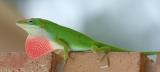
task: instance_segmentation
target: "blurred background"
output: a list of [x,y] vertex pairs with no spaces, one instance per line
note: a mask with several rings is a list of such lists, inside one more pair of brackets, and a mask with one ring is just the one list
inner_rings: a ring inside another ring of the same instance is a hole
[[[81,32],[91,37],[96,40],[113,45],[119,47],[124,48],[128,48],[132,50],[136,50],[140,51],[147,50],[160,50],[160,5],[160,1],[158,0],[122,0],[124,1],[118,0],[5,0],[10,6],[15,8],[17,12],[22,16],[19,17],[26,18],[38,17],[48,19],[58,23],[58,24],[69,27],[76,30]],[[23,33],[22,35],[20,34],[21,35],[16,35],[22,37]],[[21,38],[23,39],[19,41],[23,41],[25,39]]]

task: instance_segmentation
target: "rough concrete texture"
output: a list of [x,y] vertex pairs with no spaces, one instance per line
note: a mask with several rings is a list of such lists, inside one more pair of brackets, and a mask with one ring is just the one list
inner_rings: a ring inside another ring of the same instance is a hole
[[157,55],[156,64],[156,72],[160,72],[160,54]]
[[55,66],[56,62],[54,54],[51,54],[51,53],[45,56],[44,56],[41,58],[34,60],[27,58],[27,56],[23,53],[19,54],[21,53],[17,53],[11,52],[13,53],[0,53],[0,72],[55,72],[54,69],[55,71]]
[[[65,65],[64,70],[64,72],[144,72],[144,70],[145,66],[144,66],[146,62],[145,63],[147,56],[146,58],[143,54],[135,52],[126,52],[122,53],[118,52],[109,53],[108,55],[108,59],[107,56],[102,60],[100,59],[105,55],[103,54],[86,53],[82,53],[78,52],[80,53],[72,53],[71,52],[70,57]],[[107,64],[109,64],[109,67],[107,67]],[[108,62],[107,63],[107,59],[110,61]]]

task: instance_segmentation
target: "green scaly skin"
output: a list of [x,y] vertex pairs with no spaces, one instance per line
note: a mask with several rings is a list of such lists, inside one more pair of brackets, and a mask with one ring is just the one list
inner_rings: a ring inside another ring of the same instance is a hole
[[[69,28],[62,26],[59,25],[55,23],[44,19],[36,18],[32,18],[30,19],[22,20],[17,22],[18,24],[27,25],[31,25],[39,27],[47,32],[48,36],[52,41],[56,42],[64,47],[64,59],[66,60],[68,57],[68,52],[71,51],[90,51],[98,53],[99,52],[107,53],[110,52],[132,52],[130,51],[122,48],[118,48],[107,44],[104,44],[100,42],[96,41],[85,35],[79,32]],[[158,51],[150,51],[148,52],[143,52],[144,54],[149,55],[156,54],[160,52]]]

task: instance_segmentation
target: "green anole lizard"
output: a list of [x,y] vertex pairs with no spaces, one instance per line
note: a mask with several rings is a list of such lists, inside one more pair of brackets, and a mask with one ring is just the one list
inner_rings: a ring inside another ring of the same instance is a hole
[[[35,39],[35,42],[38,41],[36,42],[40,41],[42,43],[40,44],[34,43],[31,42],[27,45],[33,45],[31,46],[25,46],[29,49],[26,49],[29,56],[33,58],[37,58],[54,50],[59,49],[64,49],[64,60],[67,60],[69,52],[72,51],[91,51],[97,53],[101,52],[100,53],[117,52],[129,52],[131,51],[121,48],[119,48],[106,44],[96,41],[85,35],[79,32],[74,30],[57,24],[48,20],[43,19],[39,18],[30,18],[32,19],[28,19],[22,20],[17,22],[17,25],[26,31],[33,40]],[[160,52],[158,51],[150,51],[148,52],[143,52],[144,54],[149,55],[156,54]],[[36,40],[36,38],[39,39],[39,40]],[[36,55],[32,55],[34,54],[38,54]],[[47,48],[49,49],[44,49]],[[39,54],[38,52],[39,50]],[[35,50],[35,53],[34,52]]]

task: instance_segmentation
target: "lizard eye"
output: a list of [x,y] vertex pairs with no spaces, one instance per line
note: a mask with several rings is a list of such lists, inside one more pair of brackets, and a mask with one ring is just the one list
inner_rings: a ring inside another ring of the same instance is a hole
[[28,24],[32,25],[33,23],[33,21],[31,20],[26,21],[28,22]]
[[29,20],[30,23],[32,23],[32,20]]

